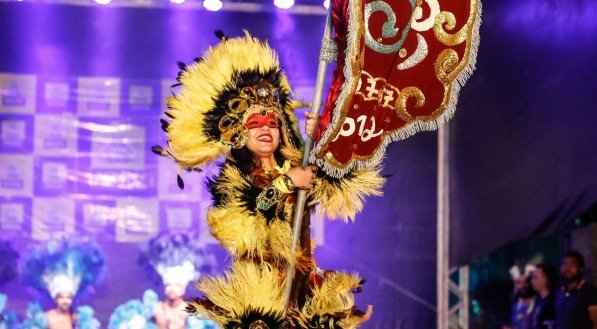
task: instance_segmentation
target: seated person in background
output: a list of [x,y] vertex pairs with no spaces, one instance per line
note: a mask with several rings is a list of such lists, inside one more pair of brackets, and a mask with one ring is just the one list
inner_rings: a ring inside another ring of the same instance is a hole
[[556,304],[556,329],[597,329],[597,289],[583,278],[584,266],[584,258],[578,251],[569,251],[562,257],[560,271],[563,280],[563,284],[557,295]]
[[535,305],[531,317],[531,329],[554,329],[555,323],[555,291],[557,288],[557,271],[555,267],[549,264],[542,263],[536,266],[535,270],[533,272],[531,282],[533,288],[537,294],[535,301]]

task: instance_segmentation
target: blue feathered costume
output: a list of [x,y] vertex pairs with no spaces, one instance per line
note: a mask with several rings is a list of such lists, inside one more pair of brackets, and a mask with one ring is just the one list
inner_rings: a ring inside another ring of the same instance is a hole
[[[65,240],[57,242],[52,240],[45,245],[38,245],[32,248],[24,257],[23,267],[21,275],[23,284],[31,287],[43,294],[48,294],[54,301],[59,293],[70,293],[75,300],[86,294],[93,292],[93,288],[103,277],[105,273],[105,265],[104,256],[97,244],[88,240]],[[76,310],[75,318],[79,329],[100,329],[100,322],[94,318],[92,307],[86,306],[79,306]],[[27,312],[27,319],[23,324],[23,328],[47,328],[47,320],[43,315],[41,308],[38,304],[31,304]]]

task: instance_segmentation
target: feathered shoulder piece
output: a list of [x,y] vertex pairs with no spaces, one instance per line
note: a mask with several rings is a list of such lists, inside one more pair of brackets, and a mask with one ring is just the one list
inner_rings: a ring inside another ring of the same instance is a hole
[[244,147],[248,136],[248,131],[244,124],[248,113],[257,107],[276,116],[281,124],[281,136],[283,144],[298,148],[302,142],[293,111],[295,103],[289,99],[291,91],[286,77],[280,68],[277,55],[266,42],[255,38],[246,31],[243,37],[228,38],[220,34],[220,43],[208,49],[203,56],[190,65],[178,64],[182,70],[179,74],[176,93],[168,99],[167,121],[162,119],[162,126],[168,136],[168,147],[153,146],[153,152],[172,158],[179,164],[180,169],[192,170],[228,154],[231,149]]

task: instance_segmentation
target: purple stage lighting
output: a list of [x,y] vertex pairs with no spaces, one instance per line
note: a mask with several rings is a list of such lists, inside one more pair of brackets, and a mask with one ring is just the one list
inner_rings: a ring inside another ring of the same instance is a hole
[[274,0],[274,5],[279,8],[283,9],[287,9],[291,8],[294,4],[294,0]]
[[106,5],[107,5],[112,1],[110,0],[94,0],[97,4]]
[[220,0],[204,0],[203,5],[205,9],[212,11],[217,11],[221,9],[223,5],[222,1]]
[[170,0],[171,3],[176,4],[182,4],[186,1],[184,0]]

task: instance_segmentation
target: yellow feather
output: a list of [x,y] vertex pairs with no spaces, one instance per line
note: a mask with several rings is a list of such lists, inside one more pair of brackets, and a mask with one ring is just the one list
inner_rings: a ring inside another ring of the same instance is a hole
[[[215,100],[221,95],[223,91],[231,87],[235,88],[235,73],[249,71],[257,71],[264,74],[269,71],[279,69],[278,55],[265,42],[253,37],[245,30],[245,37],[230,38],[207,50],[203,56],[203,61],[189,65],[180,78],[181,88],[177,95],[168,98],[169,113],[172,117],[168,129],[168,133],[170,153],[182,168],[193,168],[216,159],[228,153],[230,148],[215,140],[206,134],[205,127],[206,114],[216,106]],[[288,123],[293,130],[297,132],[297,121],[294,115],[291,101],[283,110],[291,119]],[[282,74],[280,83],[285,92],[290,93],[290,87],[286,77]]]
[[218,306],[219,311],[207,310],[203,307],[201,311],[206,312],[213,319],[223,325],[231,320],[237,319],[252,310],[258,310],[262,313],[269,313],[281,316],[284,310],[283,293],[284,282],[280,278],[279,271],[266,263],[257,264],[252,262],[239,261],[234,263],[232,269],[221,275],[213,277],[204,277],[197,286],[207,299]]
[[208,211],[207,218],[212,234],[235,258],[250,257],[255,257],[262,259],[269,254],[282,263],[286,262],[294,264],[296,256],[290,251],[291,235],[291,228],[289,222],[276,220],[267,224],[266,219],[258,212],[252,215],[241,201],[243,188],[247,188],[252,183],[234,166],[226,165],[222,170],[217,188],[219,193],[223,194],[223,204]]
[[321,209],[329,219],[339,218],[346,222],[354,220],[355,215],[363,209],[365,198],[369,196],[380,196],[383,194],[381,189],[386,179],[381,176],[381,169],[378,163],[375,163],[371,167],[355,170],[351,175],[341,179],[336,183],[331,183],[323,179],[319,179],[316,183],[315,187],[310,191],[310,196],[315,202],[319,202]]
[[325,316],[337,316],[341,313],[347,316],[337,322],[341,328],[348,329],[356,328],[359,322],[358,317],[350,316],[354,303],[354,295],[351,291],[360,286],[361,279],[356,274],[352,275],[340,272],[336,272],[329,277],[325,279],[321,286],[313,290],[313,295],[305,304],[300,311],[295,310],[296,320],[299,324],[309,323],[311,318],[317,316],[321,318]]

